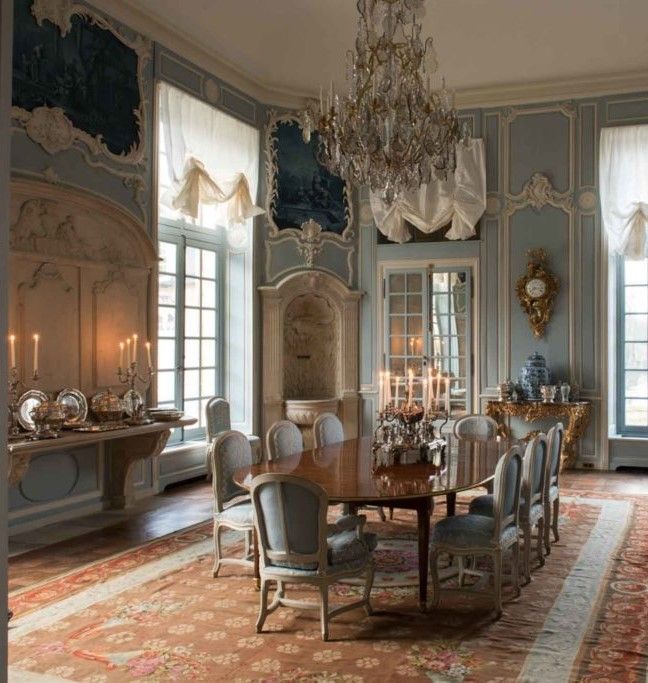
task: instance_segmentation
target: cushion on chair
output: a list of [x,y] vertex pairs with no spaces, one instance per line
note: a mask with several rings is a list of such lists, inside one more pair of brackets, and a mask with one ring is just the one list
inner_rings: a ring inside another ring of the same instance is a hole
[[[359,540],[355,531],[343,531],[328,537],[328,560],[330,565],[338,565],[366,559],[370,551],[366,540]],[[367,534],[364,536],[373,536],[375,540],[375,534]]]
[[[432,544],[440,544],[452,546],[457,548],[484,547],[493,546],[493,535],[495,522],[493,518],[476,514],[448,517],[437,522],[432,533]],[[502,532],[502,540],[506,542],[514,538],[517,533],[517,528],[513,524]]]
[[[493,511],[494,499],[492,494],[485,494],[472,499],[469,505],[469,513],[472,514],[485,516],[489,517],[493,517]],[[524,499],[520,497],[519,505],[522,510],[524,507]]]
[[553,484],[550,488],[549,493],[549,500],[552,501],[559,497],[559,490],[558,486],[554,485]]
[[543,516],[544,512],[544,505],[541,503],[536,503],[532,508],[530,512],[529,519],[531,523],[534,523]]
[[224,523],[231,522],[240,525],[246,524],[253,525],[253,517],[252,504],[248,502],[244,502],[227,508],[221,512],[213,514],[215,521]]

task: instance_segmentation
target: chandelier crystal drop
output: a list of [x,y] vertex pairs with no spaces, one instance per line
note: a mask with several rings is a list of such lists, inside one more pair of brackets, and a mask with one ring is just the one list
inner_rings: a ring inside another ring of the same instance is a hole
[[447,89],[443,79],[441,89],[435,89],[433,79],[438,66],[431,36],[422,41],[420,20],[424,13],[424,0],[357,0],[359,17],[355,51],[349,51],[347,71],[348,93],[341,98],[331,86],[326,96],[320,91],[319,103],[313,102],[301,113],[304,139],[309,142],[313,130],[319,135],[318,160],[331,172],[354,184],[367,185],[388,204],[407,191],[415,190],[437,178],[444,179],[456,169],[455,147],[461,137],[457,112],[454,105],[454,93]]

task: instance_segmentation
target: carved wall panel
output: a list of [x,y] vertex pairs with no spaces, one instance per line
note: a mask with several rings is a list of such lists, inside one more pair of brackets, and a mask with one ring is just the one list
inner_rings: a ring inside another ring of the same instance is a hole
[[156,249],[141,224],[119,206],[76,189],[25,179],[14,179],[12,183],[11,219],[11,272],[10,331],[18,337],[17,349],[19,364],[30,374],[33,361],[30,335],[37,332],[41,335],[40,380],[35,384],[43,390],[55,391],[65,386],[75,386],[90,396],[101,387],[112,386],[117,388],[115,375],[118,362],[118,341],[137,332],[142,342],[155,336],[148,323],[152,307],[150,296],[157,258]]

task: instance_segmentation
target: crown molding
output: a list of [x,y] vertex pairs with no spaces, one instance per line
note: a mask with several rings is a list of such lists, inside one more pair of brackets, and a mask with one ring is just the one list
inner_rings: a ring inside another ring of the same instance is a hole
[[[301,109],[306,99],[317,98],[315,85],[311,92],[303,92],[259,81],[254,75],[247,73],[215,50],[213,46],[200,43],[192,36],[180,30],[171,23],[153,17],[141,11],[136,0],[93,0],[93,5],[131,28],[161,44],[201,68],[266,105],[289,109]],[[456,91],[457,106],[462,109],[501,106],[570,99],[575,99],[633,92],[648,91],[648,69],[643,70],[588,76],[553,79],[542,81],[487,85],[478,87],[460,88]]]

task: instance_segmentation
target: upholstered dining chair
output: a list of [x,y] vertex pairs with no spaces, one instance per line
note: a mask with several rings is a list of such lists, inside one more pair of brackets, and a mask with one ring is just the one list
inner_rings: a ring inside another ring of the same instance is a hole
[[268,460],[271,461],[284,457],[300,453],[304,450],[302,434],[298,427],[292,422],[288,420],[281,420],[273,424],[269,429],[266,436],[266,447]]
[[[251,465],[253,461],[250,443],[245,434],[230,430],[217,435],[210,448],[210,457],[212,465],[213,478],[212,482],[214,498],[214,556],[213,576],[217,577],[221,566],[225,564],[234,564],[253,567],[251,556],[252,534],[254,527],[251,502],[248,492],[237,485],[233,480],[233,473],[239,468]],[[222,557],[220,538],[220,532],[223,527],[242,532],[245,538],[245,554],[243,558]]]
[[[537,559],[541,567],[544,565],[543,545],[545,537],[544,527],[549,524],[549,518],[546,513],[548,445],[547,437],[543,434],[538,434],[528,442],[524,457],[520,503],[520,528],[523,540],[523,573],[527,583],[531,580],[530,569],[530,563],[533,529],[537,527],[537,540],[536,547]],[[483,495],[475,498],[470,502],[468,513],[492,517],[494,513],[494,495]]]
[[[221,397],[215,396],[209,399],[205,407],[205,418],[207,442],[210,444],[221,433],[231,430],[230,407],[229,402]],[[252,449],[253,459],[257,462],[261,460],[261,445],[259,437],[255,435],[246,435]],[[208,478],[212,476],[211,463],[208,450],[207,466],[208,472]]]
[[497,617],[502,615],[502,581],[503,555],[507,550],[512,550],[512,577],[515,590],[519,595],[519,503],[523,462],[520,447],[515,445],[500,459],[496,467],[493,500],[493,517],[472,514],[458,515],[442,519],[434,525],[431,541],[430,564],[433,587],[433,606],[437,606],[440,598],[440,587],[438,567],[438,556],[444,551],[457,558],[487,556],[492,557],[494,572],[494,600]]
[[343,424],[335,414],[331,413],[321,413],[315,420],[313,424],[313,442],[315,448],[322,448],[331,444],[344,441],[344,431]]
[[551,549],[550,536],[550,527],[553,532],[554,542],[559,541],[559,519],[560,497],[559,481],[561,464],[561,453],[564,436],[564,429],[561,421],[548,431],[548,453],[547,493],[545,501],[545,516],[546,522],[544,532],[545,553],[550,554]]
[[485,415],[475,414],[473,415],[466,415],[455,422],[453,428],[453,433],[456,438],[496,438],[498,431],[498,424],[494,419]]
[[[335,525],[327,524],[328,495],[319,485],[296,476],[270,473],[257,476],[252,483],[251,494],[260,549],[260,570],[261,584],[260,607],[256,630],[260,633],[268,615],[280,606],[320,609],[322,640],[328,640],[330,618],[357,607],[365,607],[367,614],[371,614],[370,596],[374,573],[372,554],[363,528],[365,520],[363,516],[351,515],[340,518]],[[329,587],[340,579],[365,574],[364,592],[360,600],[331,609],[328,600]],[[313,584],[319,588],[320,596],[319,605],[313,602],[287,598],[285,594],[286,584]],[[276,592],[272,603],[268,605],[268,593],[272,582],[276,582]]]

